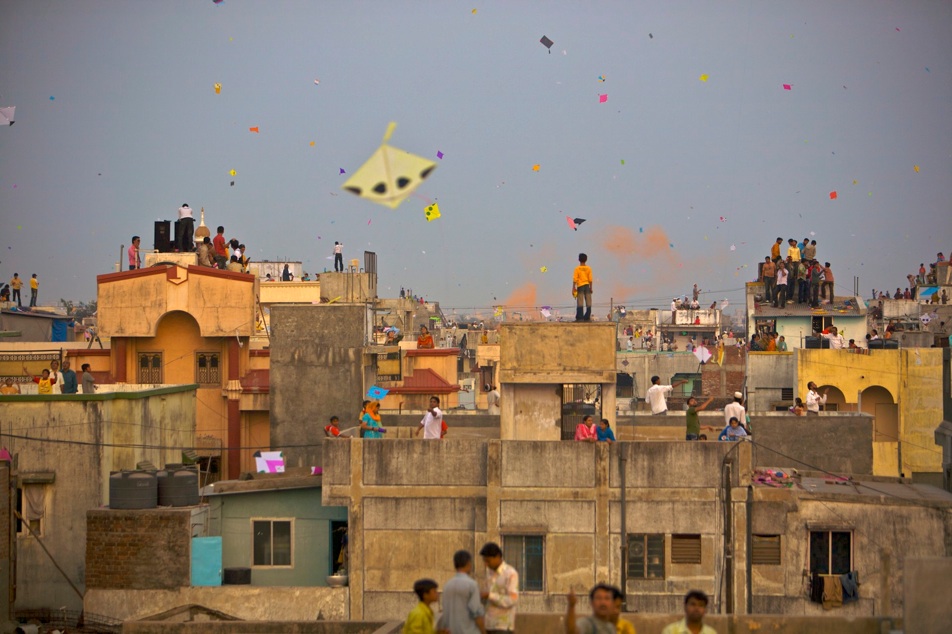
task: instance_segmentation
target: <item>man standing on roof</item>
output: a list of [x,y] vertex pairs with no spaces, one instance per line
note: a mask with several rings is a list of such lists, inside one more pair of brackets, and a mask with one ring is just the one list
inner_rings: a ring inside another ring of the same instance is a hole
[[178,209],[178,216],[179,222],[178,226],[177,245],[180,252],[191,252],[194,248],[193,240],[194,228],[194,219],[192,210],[186,202]]
[[[592,285],[592,270],[587,264],[587,255],[581,252],[578,257],[579,264],[574,270],[572,291],[577,300],[576,322],[586,321],[591,321]],[[583,301],[585,308],[584,313],[583,311]]]
[[743,394],[740,392],[734,392],[734,401],[725,406],[724,411],[725,424],[729,424],[729,422],[732,417],[736,417],[739,421],[746,421],[746,410],[743,404]]
[[808,391],[806,401],[807,415],[818,415],[820,406],[825,406],[827,399],[828,389],[824,390],[822,395],[819,394],[816,384],[811,381],[808,384]]
[[432,396],[429,401],[429,408],[426,413],[415,433],[417,437],[422,430],[424,439],[434,439],[439,440],[442,436],[442,430],[443,414],[439,407],[440,399],[436,396]]
[[139,249],[141,240],[139,236],[135,235],[132,237],[131,244],[128,250],[128,262],[129,270],[136,270],[141,268],[141,261]]
[[673,393],[673,388],[688,382],[686,379],[678,381],[670,385],[660,385],[660,376],[651,376],[652,386],[646,391],[646,400],[649,404],[653,415],[666,415],[668,411],[666,397]]

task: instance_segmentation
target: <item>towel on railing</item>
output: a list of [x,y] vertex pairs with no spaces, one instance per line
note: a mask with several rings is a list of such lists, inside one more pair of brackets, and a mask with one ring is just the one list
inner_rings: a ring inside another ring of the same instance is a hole
[[842,591],[842,603],[845,604],[859,600],[858,591],[859,584],[857,571],[851,571],[840,576]]

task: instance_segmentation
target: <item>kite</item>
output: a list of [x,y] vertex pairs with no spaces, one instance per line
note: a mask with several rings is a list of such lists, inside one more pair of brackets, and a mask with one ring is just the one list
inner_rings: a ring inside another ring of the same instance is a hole
[[540,268],[540,272],[543,273],[547,272],[547,267],[545,266],[541,266]]
[[699,76],[699,80],[703,82],[707,82],[709,78],[710,77],[706,74],[703,74]]
[[577,231],[579,225],[585,222],[587,220],[583,218],[573,218],[566,215],[566,220],[569,227],[576,231]]
[[372,400],[376,400],[378,401],[384,398],[390,391],[387,389],[376,386],[373,386],[368,389],[367,398]]
[[441,218],[441,214],[437,203],[433,203],[425,208],[425,214],[427,222],[429,222],[437,218]]
[[599,82],[605,82],[606,80],[605,76],[603,75],[601,75],[597,78]]
[[608,94],[600,94],[599,97],[599,103],[603,103],[607,102],[608,98]]
[[540,169],[540,164],[534,164],[532,168],[533,171],[537,171],[537,173]]
[[255,126],[256,127],[251,127],[250,126],[249,131],[255,133],[259,133],[259,127]]
[[544,307],[541,307],[540,311],[543,317],[547,319],[551,316],[551,307],[547,306],[542,306]]
[[546,36],[544,34],[540,40],[540,41],[548,50],[549,54],[551,54],[551,47],[553,46],[554,42]]
[[699,363],[704,364],[712,358],[711,352],[704,346],[700,346],[694,350],[693,355],[698,359]]
[[395,210],[432,172],[436,167],[435,163],[422,157],[391,146],[388,142],[397,124],[392,121],[388,126],[381,145],[361,167],[342,185],[342,189]]
[[445,155],[441,152],[443,151],[438,151],[437,154],[437,158],[441,160],[444,156]]
[[790,84],[782,84],[783,91],[784,90],[788,91],[792,90],[792,85]]
[[11,106],[9,107],[0,107],[0,125],[13,126],[16,106]]
[[832,200],[836,200],[837,198],[837,192],[834,190],[829,193],[829,198]]
[[919,173],[920,169],[920,166],[918,165],[914,165],[913,168],[916,173]]
[[233,169],[229,171],[229,175],[234,176],[236,176],[237,173],[235,169]]
[[222,84],[220,83],[215,83],[213,87],[216,94],[221,94]]

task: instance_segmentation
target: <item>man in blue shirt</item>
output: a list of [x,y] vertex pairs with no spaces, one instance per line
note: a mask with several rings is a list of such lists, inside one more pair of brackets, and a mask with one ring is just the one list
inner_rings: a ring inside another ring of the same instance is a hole
[[478,584],[472,577],[473,557],[467,550],[461,550],[454,554],[453,561],[457,574],[447,582],[443,589],[442,598],[443,611],[437,626],[438,630],[445,630],[453,634],[485,634],[484,611]]
[[64,360],[62,364],[62,372],[63,380],[61,390],[61,394],[76,394],[78,391],[78,382],[76,372],[70,369],[70,363],[68,360]]

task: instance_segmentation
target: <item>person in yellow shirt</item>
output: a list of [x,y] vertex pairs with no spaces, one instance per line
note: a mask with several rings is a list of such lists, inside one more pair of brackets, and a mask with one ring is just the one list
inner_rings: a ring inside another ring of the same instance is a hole
[[621,617],[623,598],[622,592],[613,586],[614,596],[614,607],[615,609],[614,618],[616,626],[617,634],[637,634],[633,623]]
[[776,240],[775,244],[772,245],[771,250],[771,260],[775,262],[780,256],[780,252],[783,240],[780,236]]
[[0,386],[0,395],[16,395],[21,393],[18,385],[14,384],[12,378],[7,377],[3,386]]
[[788,242],[789,245],[787,254],[789,259],[794,262],[799,262],[801,259],[801,253],[798,247],[795,239],[789,239]]
[[[578,257],[579,261],[579,265],[574,269],[572,292],[577,300],[576,322],[587,321],[591,321],[592,283],[592,270],[587,264],[587,255],[581,252]],[[583,313],[583,302],[585,309]]]
[[21,298],[22,279],[20,279],[18,273],[14,273],[13,277],[10,281],[10,286],[13,292],[12,297],[12,301],[16,301],[18,307],[22,307]]
[[447,630],[436,631],[434,615],[431,605],[439,600],[438,583],[430,579],[420,579],[414,583],[413,589],[419,599],[419,603],[410,611],[402,629],[402,634],[448,634]]
[[26,367],[23,367],[24,372],[27,376],[31,376],[33,382],[38,384],[38,394],[53,394],[53,386],[56,382],[56,376],[51,376],[50,369],[43,369],[41,376],[30,375]]
[[38,283],[37,274],[33,273],[30,282],[31,294],[30,307],[34,307],[37,305],[38,287]]

